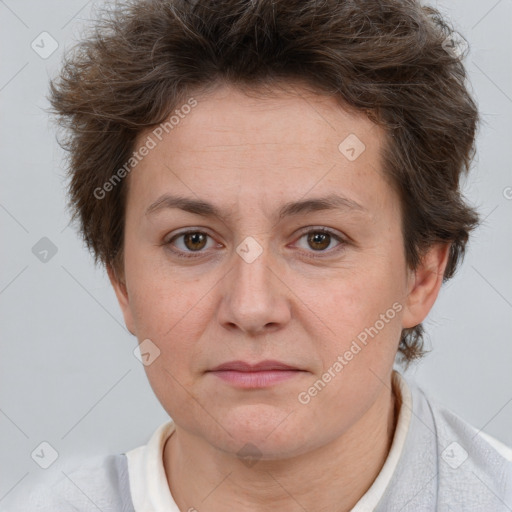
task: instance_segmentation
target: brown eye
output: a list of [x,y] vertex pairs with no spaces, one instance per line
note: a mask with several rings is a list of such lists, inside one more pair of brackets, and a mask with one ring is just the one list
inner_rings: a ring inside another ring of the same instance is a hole
[[342,252],[347,244],[343,236],[326,228],[318,228],[316,229],[309,229],[309,231],[305,231],[296,243],[306,257],[316,258],[321,257],[333,256]]
[[197,251],[202,249],[206,246],[207,236],[205,233],[197,232],[191,232],[183,235],[183,241],[188,250]]
[[210,249],[215,245],[212,237],[205,232],[199,231],[194,231],[190,230],[176,235],[170,239],[164,244],[175,254],[178,256],[189,257],[197,257],[206,255],[208,249]]
[[307,238],[308,243],[312,249],[317,250],[324,250],[329,247],[331,240],[331,235],[327,233],[321,232],[309,232]]

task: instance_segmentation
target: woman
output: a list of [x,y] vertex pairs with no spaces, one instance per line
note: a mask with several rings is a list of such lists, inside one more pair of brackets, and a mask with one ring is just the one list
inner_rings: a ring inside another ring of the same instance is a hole
[[172,420],[159,427],[146,445],[70,473],[37,499],[44,510],[217,511],[227,510],[342,511],[511,510],[511,467],[509,450],[427,399],[422,392],[392,368],[397,357],[406,363],[422,355],[422,322],[432,307],[443,282],[453,276],[478,217],[461,197],[459,181],[471,162],[478,113],[465,85],[462,39],[452,33],[437,12],[412,0],[350,1],[138,1],[117,8],[69,58],[51,90],[52,105],[69,132],[70,202],[89,248],[107,269],[129,330],[140,342],[140,357],[154,392]]

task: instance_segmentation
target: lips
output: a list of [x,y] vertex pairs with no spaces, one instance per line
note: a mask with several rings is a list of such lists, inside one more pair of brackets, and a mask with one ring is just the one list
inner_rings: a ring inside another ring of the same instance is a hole
[[298,370],[300,369],[274,360],[266,360],[255,364],[251,364],[238,360],[236,361],[227,362],[215,367],[211,371],[226,371],[249,372],[260,372],[265,371],[280,370],[284,371],[289,370]]
[[305,374],[304,370],[288,365],[279,361],[270,360],[266,360],[255,364],[250,364],[243,361],[233,361],[221,364],[209,371],[210,374],[220,379],[229,385],[241,389],[260,389],[276,385]]

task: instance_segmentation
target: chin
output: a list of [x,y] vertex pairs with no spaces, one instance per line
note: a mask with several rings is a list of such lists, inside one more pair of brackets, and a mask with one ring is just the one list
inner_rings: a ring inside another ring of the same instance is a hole
[[299,455],[310,449],[307,444],[311,442],[311,428],[301,422],[291,408],[284,410],[278,407],[260,404],[251,406],[235,407],[230,411],[222,414],[222,425],[226,430],[217,425],[215,432],[208,428],[203,434],[207,442],[224,452],[239,456],[252,456],[256,459],[267,460],[284,459]]

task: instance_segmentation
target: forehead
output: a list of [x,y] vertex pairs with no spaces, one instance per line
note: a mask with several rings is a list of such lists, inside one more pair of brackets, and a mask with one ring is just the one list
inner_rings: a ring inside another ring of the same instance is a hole
[[135,148],[141,147],[150,137],[154,142],[154,146],[130,175],[130,188],[137,187],[137,197],[148,205],[161,194],[176,189],[181,193],[214,199],[213,196],[234,198],[242,191],[245,197],[264,196],[273,201],[281,199],[282,203],[307,194],[337,191],[359,203],[382,202],[385,181],[382,176],[380,152],[385,138],[383,130],[368,119],[364,114],[347,111],[332,97],[318,95],[299,87],[275,90],[271,96],[245,92],[232,86],[223,86],[204,94],[192,95],[193,108],[175,107],[173,124],[163,124],[139,134]]
[[[270,146],[274,144],[300,145],[303,151],[307,149],[311,151],[337,148],[337,143],[352,133],[374,146],[384,134],[382,130],[368,119],[364,114],[349,108],[331,96],[321,95],[300,87],[289,84],[285,88],[242,90],[232,85],[219,86],[209,92],[193,96],[198,104],[187,114],[180,116],[179,124],[172,129],[174,142],[184,149],[197,149],[197,142],[208,141],[220,151],[224,149],[231,150],[230,143],[237,146],[262,144]],[[175,112],[184,109],[184,105],[176,107]],[[190,138],[190,130],[194,130],[194,136]]]

